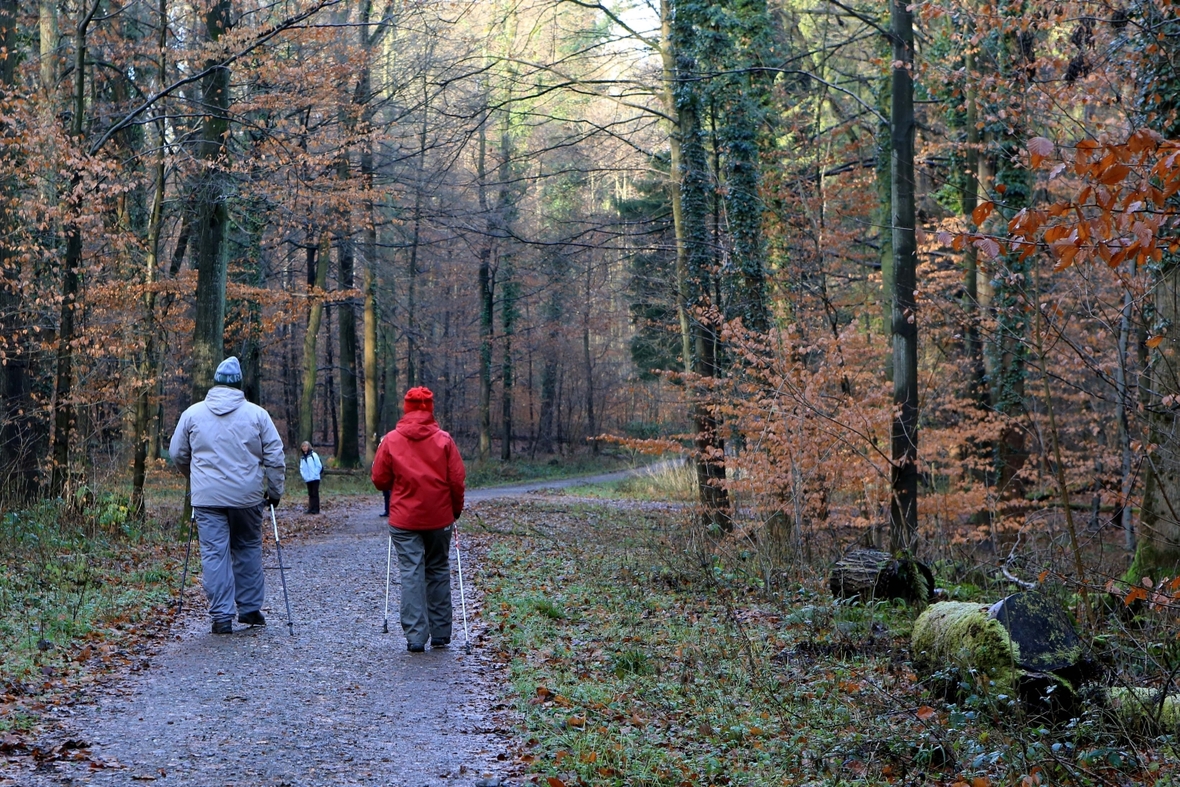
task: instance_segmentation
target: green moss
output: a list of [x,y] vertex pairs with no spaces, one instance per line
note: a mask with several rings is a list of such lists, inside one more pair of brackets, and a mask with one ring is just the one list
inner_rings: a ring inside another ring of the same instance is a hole
[[1135,687],[1131,688],[1117,687],[1108,689],[1107,696],[1110,707],[1117,717],[1125,723],[1136,726],[1153,726],[1157,724],[1166,729],[1180,729],[1180,695],[1171,695],[1164,697],[1161,705],[1159,693],[1149,688]]
[[1014,693],[1020,672],[1016,665],[1020,653],[1001,624],[988,616],[988,607],[981,604],[962,602],[943,602],[928,608],[915,622],[911,641],[915,668],[920,674],[931,675],[949,667],[957,669],[965,674],[973,673],[985,675],[992,681],[994,689],[1002,693]]

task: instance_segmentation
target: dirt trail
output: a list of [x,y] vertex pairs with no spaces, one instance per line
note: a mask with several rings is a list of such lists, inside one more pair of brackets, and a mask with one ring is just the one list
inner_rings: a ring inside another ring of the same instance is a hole
[[642,467],[589,476],[581,476],[563,479],[532,482],[514,485],[492,487],[467,491],[466,500],[471,503],[488,500],[511,498],[530,493],[544,490],[565,489],[570,487],[603,484],[622,480],[647,472],[656,471],[665,467],[672,467],[679,463],[675,460],[666,460]]
[[[108,765],[95,770],[86,759],[60,761],[22,772],[0,771],[0,783],[34,787],[87,784],[98,786],[153,782],[190,787],[376,785],[388,787],[464,784],[509,776],[511,729],[498,719],[497,668],[476,649],[473,655],[463,654],[457,575],[454,648],[409,655],[398,625],[396,570],[390,598],[390,634],[381,633],[387,537],[374,499],[325,500],[326,530],[284,545],[289,594],[296,624],[294,638],[288,634],[273,544],[266,540],[267,628],[238,628],[232,636],[212,636],[199,589],[190,586],[189,610],[147,668],[112,683],[89,703],[67,710],[59,735],[89,744],[89,761]],[[620,480],[643,469],[582,477],[468,491],[468,503],[519,497],[530,492]],[[478,576],[477,555],[464,546],[465,573]]]
[[151,781],[188,787],[360,785],[402,786],[472,784],[484,776],[502,776],[511,737],[495,727],[489,665],[479,653],[464,655],[456,586],[456,647],[409,655],[397,621],[397,585],[391,589],[390,634],[381,633],[386,537],[377,507],[357,501],[324,509],[341,524],[326,535],[283,545],[289,591],[296,624],[294,638],[288,634],[273,547],[266,548],[268,628],[239,629],[231,636],[211,636],[202,598],[193,595],[195,611],[179,623],[174,637],[146,668],[97,697],[94,705],[74,708],[65,732],[90,744],[91,757],[117,767],[94,770],[85,763],[60,762],[29,773],[0,773],[0,781],[36,787],[72,784],[121,785]]

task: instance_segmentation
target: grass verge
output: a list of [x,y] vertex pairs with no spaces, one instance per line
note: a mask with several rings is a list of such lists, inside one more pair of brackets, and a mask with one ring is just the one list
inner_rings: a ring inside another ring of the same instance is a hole
[[129,666],[133,669],[141,666],[149,649],[148,640],[167,630],[171,612],[166,608],[178,577],[177,529],[156,517],[140,523],[130,518],[126,499],[115,494],[96,495],[78,511],[49,500],[27,509],[0,514],[0,706],[0,733],[20,733],[35,729],[47,709],[102,673]]
[[1094,714],[1056,725],[1023,716],[1013,698],[980,694],[967,686],[954,704],[934,699],[917,681],[909,662],[908,637],[916,612],[904,606],[835,604],[815,578],[796,583],[785,595],[769,599],[738,549],[732,555],[690,538],[676,516],[636,506],[505,504],[484,509],[483,520],[498,534],[483,569],[484,612],[492,647],[505,664],[528,746],[523,758],[535,782],[552,785],[822,785],[937,784],[973,787],[996,784],[1175,784],[1174,738],[1128,740]]

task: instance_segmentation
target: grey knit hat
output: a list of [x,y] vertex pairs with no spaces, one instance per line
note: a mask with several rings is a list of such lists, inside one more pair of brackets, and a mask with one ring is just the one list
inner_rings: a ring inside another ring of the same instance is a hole
[[217,368],[214,375],[214,383],[220,385],[240,385],[242,381],[242,373],[240,363],[236,356],[231,356],[220,363]]

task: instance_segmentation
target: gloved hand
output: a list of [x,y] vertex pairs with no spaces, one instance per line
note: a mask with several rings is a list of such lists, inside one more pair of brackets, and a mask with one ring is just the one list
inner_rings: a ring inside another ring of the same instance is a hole
[[280,496],[272,494],[268,492],[264,494],[264,503],[269,506],[278,507],[280,500]]

